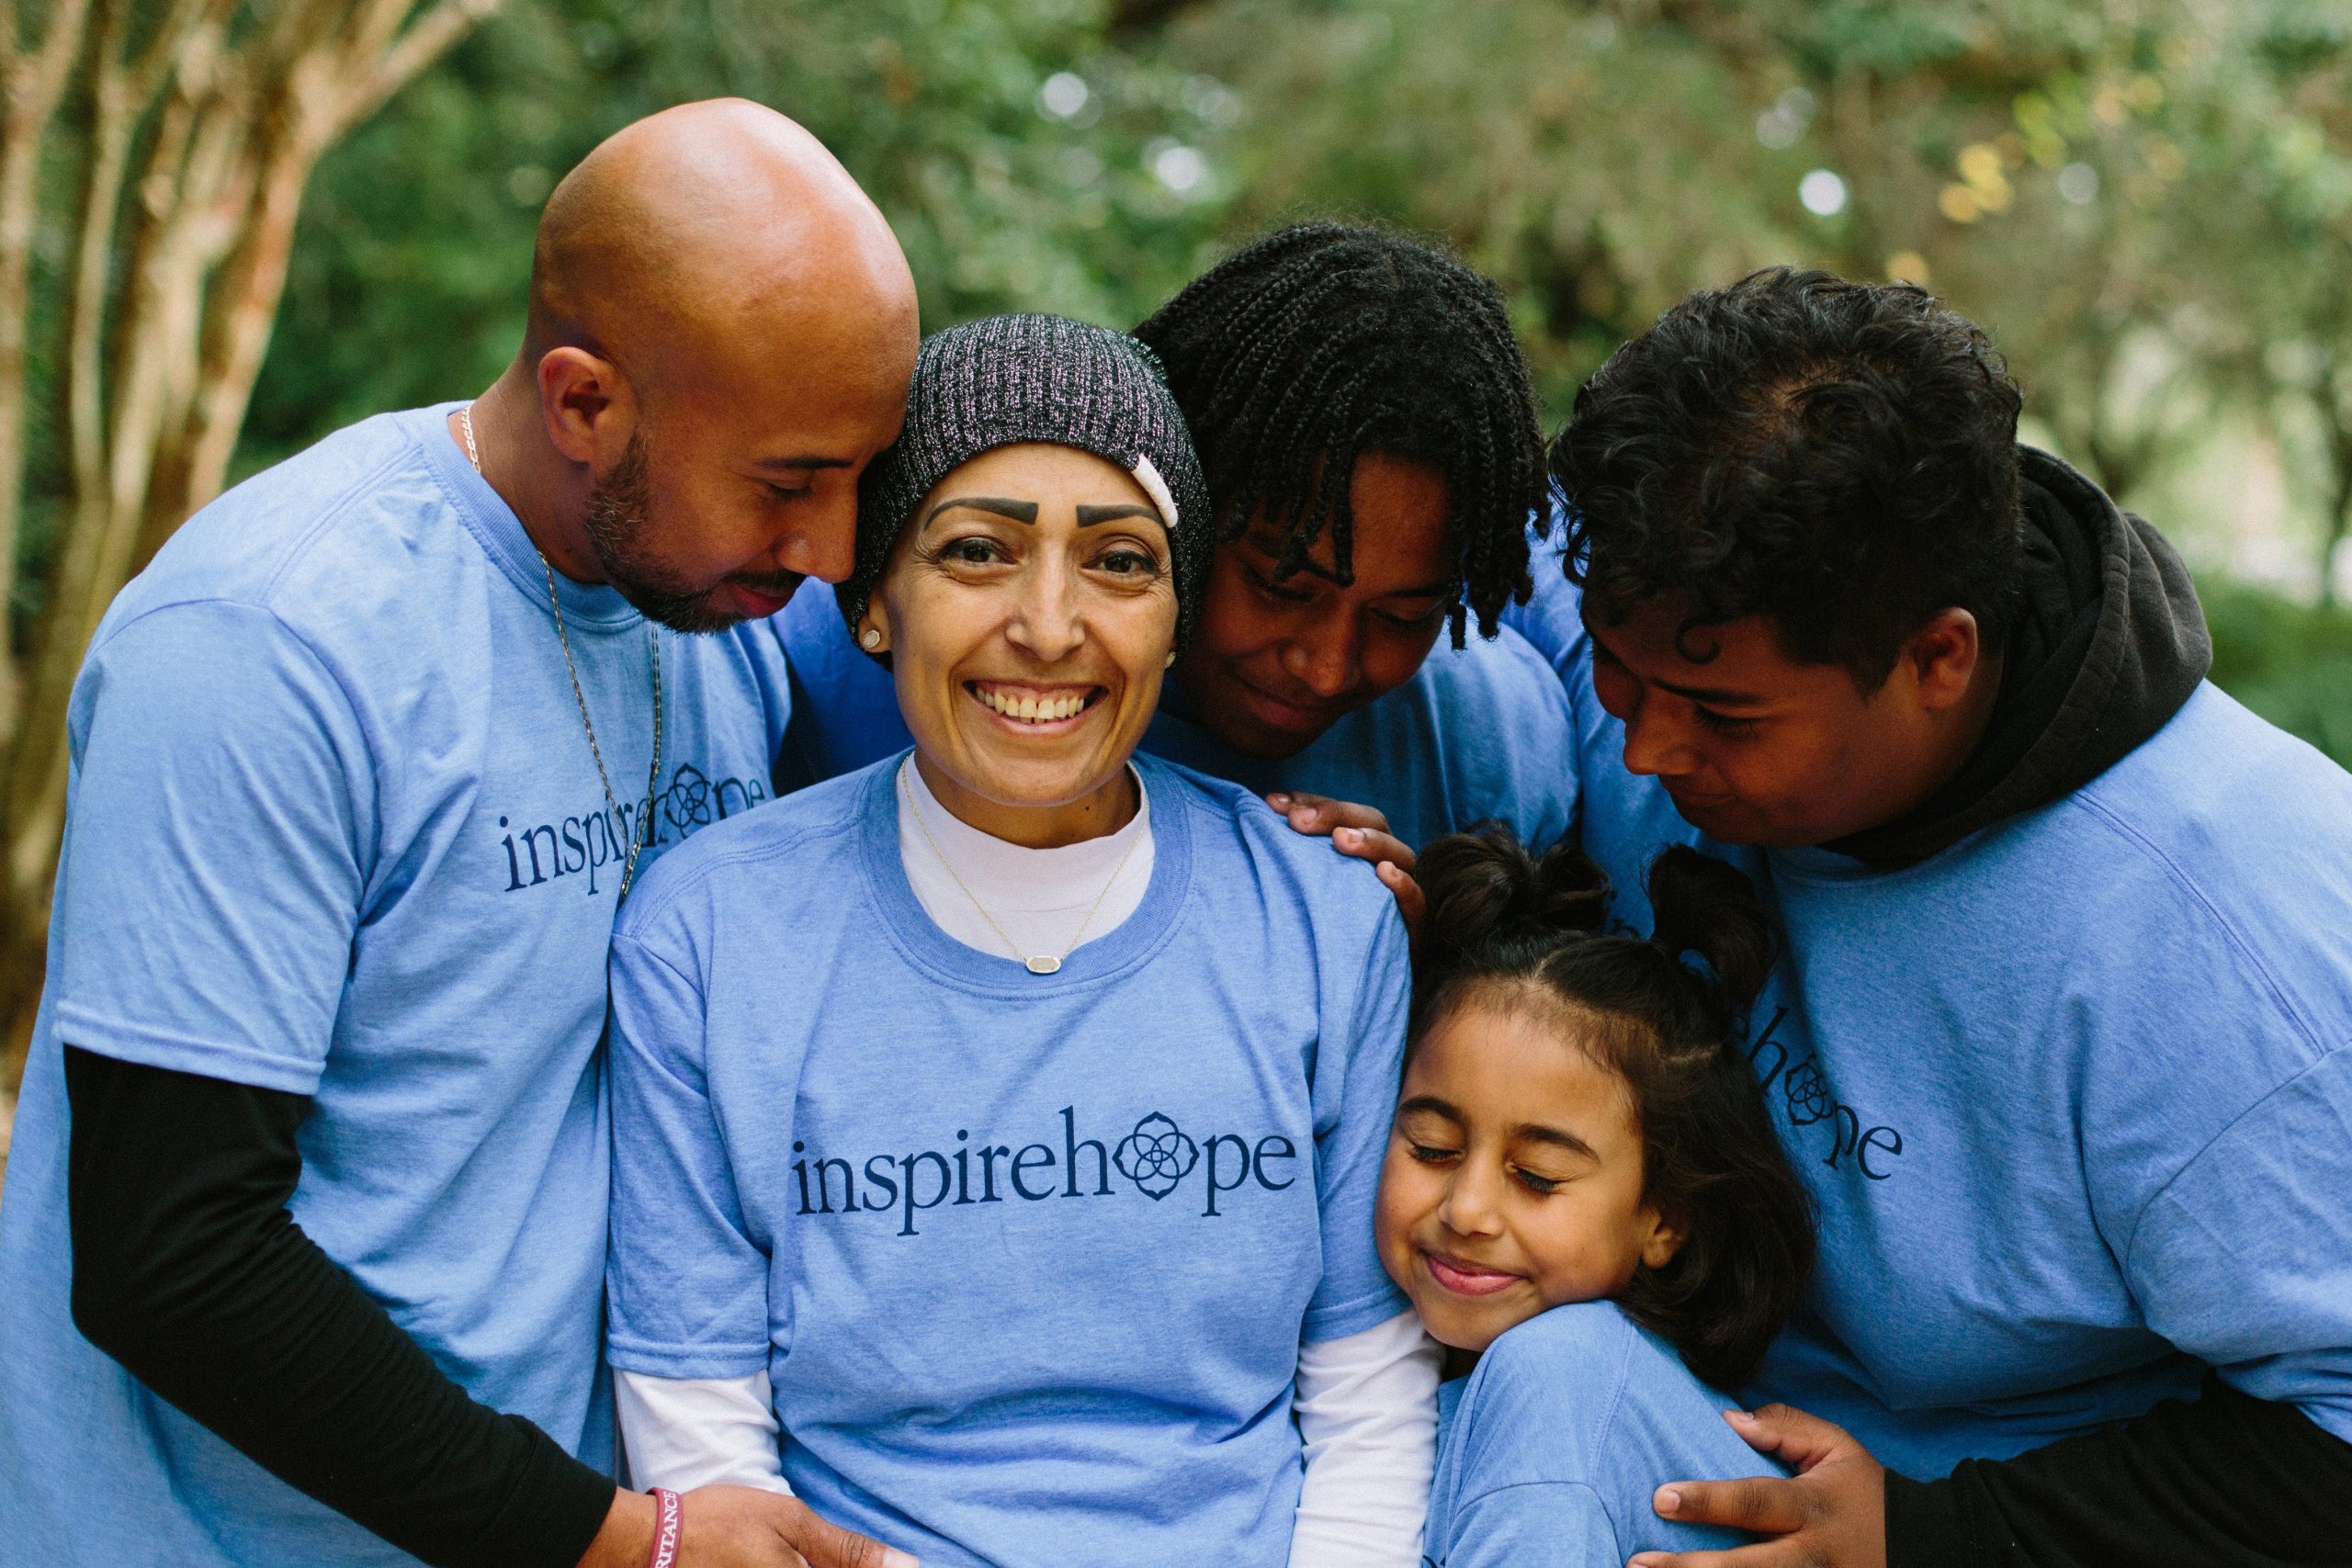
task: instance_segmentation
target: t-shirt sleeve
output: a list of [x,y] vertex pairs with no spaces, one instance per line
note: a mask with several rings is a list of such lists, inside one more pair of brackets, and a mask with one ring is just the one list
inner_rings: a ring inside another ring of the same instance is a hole
[[[1453,1512],[1442,1560],[1445,1568],[1620,1568],[1628,1559],[1601,1500],[1592,1487],[1574,1483],[1539,1482],[1503,1486],[1476,1497]],[[1442,1543],[1430,1542],[1428,1550],[1434,1555]]]
[[2153,1330],[2216,1368],[2228,1383],[2256,1398],[2294,1404],[2325,1431],[2352,1442],[2352,1043],[2336,1048],[2245,1111],[2174,1177],[2145,1208],[2125,1255],[2126,1275]]
[[669,1378],[717,1379],[768,1370],[768,1253],[748,1235],[705,1077],[705,1003],[695,966],[658,938],[617,933],[611,959],[611,1013],[608,1039],[615,1157],[607,1278],[609,1359],[614,1369]]
[[1378,1261],[1373,1221],[1378,1179],[1392,1122],[1395,1097],[1400,1076],[1410,983],[1407,942],[1401,920],[1391,906],[1384,908],[1364,964],[1346,1037],[1323,1041],[1316,1069],[1313,1095],[1317,1134],[1316,1162],[1323,1260],[1322,1277],[1306,1313],[1301,1337],[1307,1342],[1335,1339],[1375,1325],[1408,1308]]
[[1517,715],[1511,724],[1520,738],[1512,749],[1514,822],[1525,844],[1544,847],[1568,836],[1574,828],[1580,783],[1575,722],[1568,694],[1534,649],[1514,639],[1507,651],[1522,673],[1522,699],[1513,704]]
[[51,979],[59,1035],[84,1051],[286,1093],[314,1094],[330,1045],[374,850],[374,766],[364,731],[342,687],[318,656],[268,611],[223,601],[157,609],[113,632],[90,652],[74,695],[75,793],[61,859],[57,918],[69,933]]

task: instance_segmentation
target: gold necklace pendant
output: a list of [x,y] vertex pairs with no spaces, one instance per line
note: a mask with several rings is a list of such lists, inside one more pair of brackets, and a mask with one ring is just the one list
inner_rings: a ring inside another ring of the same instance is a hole
[[1049,954],[1035,954],[1023,959],[1024,966],[1031,973],[1040,975],[1050,975],[1058,972],[1062,965],[1061,958]]

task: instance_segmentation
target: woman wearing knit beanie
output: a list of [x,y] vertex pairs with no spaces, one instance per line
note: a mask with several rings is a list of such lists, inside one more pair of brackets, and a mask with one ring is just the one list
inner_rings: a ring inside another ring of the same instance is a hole
[[[1528,520],[1544,507],[1543,448],[1526,369],[1498,290],[1443,250],[1375,227],[1316,221],[1285,227],[1244,246],[1190,284],[1135,331],[1160,356],[1200,455],[1211,502],[1202,537],[1211,546],[1196,633],[1187,640],[1142,750],[1272,795],[1303,829],[1329,833],[1338,818],[1314,795],[1376,807],[1387,831],[1346,839],[1350,852],[1393,852],[1489,818],[1511,823],[1524,842],[1548,842],[1566,833],[1575,810],[1575,720],[1553,668],[1510,624],[1511,599],[1528,590]],[[790,789],[900,750],[909,740],[889,690],[821,592],[804,592],[777,617],[793,674],[792,714],[777,780]]]
[[610,1064],[616,1151],[609,1325],[626,1452],[639,1483],[787,1485],[821,1517],[931,1563],[1305,1562],[1342,1531],[1363,1560],[1415,1563],[1430,1460],[1435,1368],[1374,1254],[1369,1213],[1402,1045],[1408,987],[1403,928],[1373,873],[1295,833],[1242,789],[1136,752],[1202,593],[1208,503],[1188,433],[1149,351],[1122,335],[1047,316],[970,322],[924,344],[900,436],[862,482],[857,568],[839,601],[858,648],[888,666],[912,750],[703,830],[649,872],[616,931]]

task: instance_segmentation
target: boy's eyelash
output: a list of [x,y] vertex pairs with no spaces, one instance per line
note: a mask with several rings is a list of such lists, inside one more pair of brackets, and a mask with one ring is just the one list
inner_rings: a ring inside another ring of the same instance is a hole
[[1520,1168],[1513,1168],[1513,1175],[1532,1190],[1541,1195],[1551,1195],[1566,1183],[1561,1179],[1544,1177]]
[[1417,1144],[1408,1144],[1414,1159],[1426,1163],[1434,1163],[1438,1161],[1455,1157],[1457,1151]]
[[1732,738],[1743,737],[1753,733],[1757,726],[1756,719],[1724,715],[1703,707],[1694,707],[1692,711],[1701,724],[1717,734]]

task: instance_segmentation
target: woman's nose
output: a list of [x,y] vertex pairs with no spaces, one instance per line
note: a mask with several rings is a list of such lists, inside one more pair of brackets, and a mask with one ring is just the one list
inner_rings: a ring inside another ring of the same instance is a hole
[[1044,563],[1029,575],[1019,598],[1015,615],[1006,629],[1009,639],[1038,660],[1050,664],[1067,657],[1084,642],[1084,628],[1075,588],[1069,572],[1057,564]]

